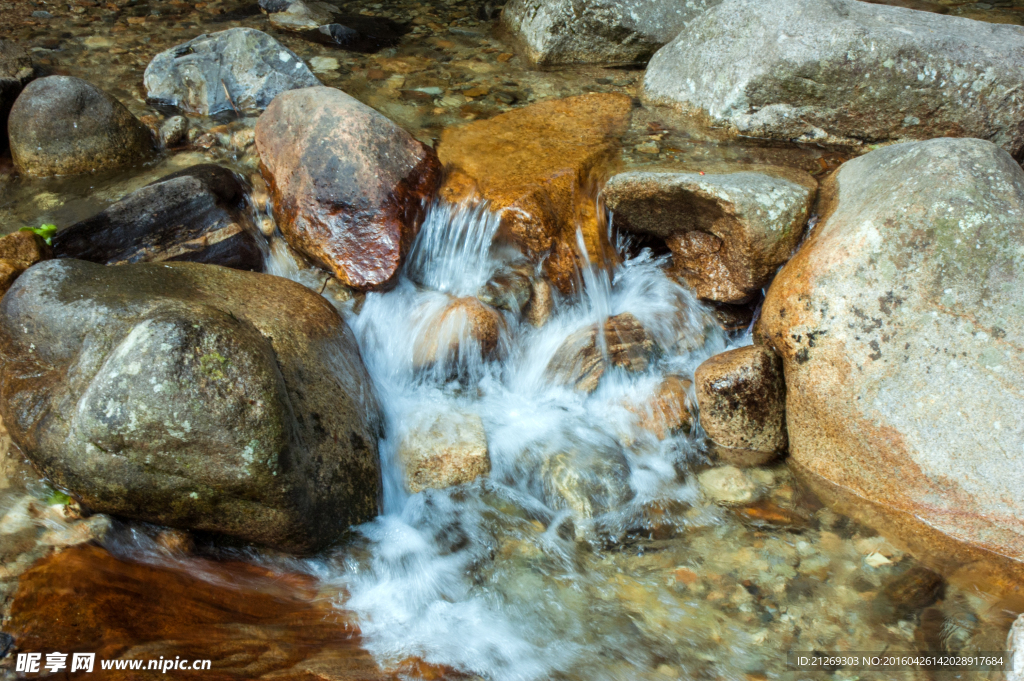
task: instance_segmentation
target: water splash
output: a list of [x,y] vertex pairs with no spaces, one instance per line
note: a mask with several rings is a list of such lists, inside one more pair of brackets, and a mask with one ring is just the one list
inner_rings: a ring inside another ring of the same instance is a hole
[[[436,332],[447,310],[474,295],[498,269],[523,256],[507,246],[495,245],[499,218],[485,208],[438,204],[431,209],[394,290],[368,294],[359,314],[347,314],[385,411],[386,434],[380,445],[384,483],[383,516],[359,528],[361,540],[335,557],[327,573],[349,596],[339,605],[358,614],[366,646],[385,663],[415,657],[503,681],[551,678],[626,678],[626,671],[651,666],[658,648],[623,615],[605,548],[621,542],[631,531],[642,530],[651,504],[691,504],[698,494],[686,471],[702,455],[700,428],[661,439],[642,425],[643,409],[667,375],[689,376],[703,359],[725,348],[726,339],[691,292],[665,275],[665,261],[645,252],[611,269],[598,262],[582,269],[575,297],[555,297],[550,321],[536,329],[513,312],[501,311],[497,347],[488,354],[473,344],[471,324],[465,321],[457,340],[462,354],[425,369],[417,362],[417,345]],[[408,493],[400,453],[403,438],[416,437],[409,426],[437,413],[474,414],[485,427],[491,475],[456,488]],[[567,338],[626,311],[637,317],[661,351],[646,372],[636,374],[610,366],[591,395],[552,381],[546,369]],[[678,522],[703,523],[709,519],[696,513]],[[687,640],[698,646],[704,634],[692,633]],[[581,262],[590,262],[580,237]]]

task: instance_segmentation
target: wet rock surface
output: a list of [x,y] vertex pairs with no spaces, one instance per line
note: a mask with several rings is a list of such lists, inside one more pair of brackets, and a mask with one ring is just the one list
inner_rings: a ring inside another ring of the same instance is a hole
[[441,169],[436,154],[385,117],[342,92],[322,87],[289,92],[277,98],[256,124],[256,144],[264,170],[273,188],[275,214],[281,231],[292,246],[328,270],[346,285],[363,291],[391,283],[423,217],[424,203],[440,182]]
[[986,141],[944,139],[886,147],[844,164],[823,189],[823,221],[770,288],[759,326],[768,342],[781,354],[785,367],[790,456],[809,473],[880,506],[880,514],[916,533],[923,522],[937,533],[931,542],[951,539],[1017,559],[1024,554],[1020,531],[1019,468],[1009,463],[1004,452],[1017,451],[1024,436],[1024,408],[1017,386],[1024,371],[1021,297],[1009,294],[1020,287],[1021,224],[1015,217],[1024,207],[1024,173],[1006,152]]
[[656,351],[655,343],[636,317],[628,312],[606,319],[601,328],[595,326],[581,329],[570,335],[554,354],[546,369],[548,379],[559,384],[569,385],[582,392],[589,393],[595,390],[604,374],[612,366],[622,368],[632,372],[643,372]]
[[[599,185],[615,162],[620,138],[628,127],[632,103],[625,95],[591,94],[532,106],[443,132],[437,152],[448,173],[440,195],[449,201],[484,200],[502,216],[502,230],[518,242],[533,259],[562,244],[572,258],[575,248],[577,227],[596,236],[598,222],[592,205]],[[564,291],[572,288],[573,260],[556,274],[552,282]],[[599,259],[607,248],[593,245],[590,256]]]
[[[1024,151],[1024,134],[1019,125],[1024,99],[1016,93],[1017,82],[1006,64],[1024,61],[1024,35],[1018,28],[851,0],[823,3],[812,0],[787,0],[766,4],[751,0],[727,0],[701,16],[688,30],[653,56],[644,79],[644,96],[648,102],[703,111],[717,124],[729,126],[742,134],[780,139],[848,143],[867,143],[948,136],[986,138],[1019,158]],[[875,49],[861,48],[867,40]]]
[[428,488],[441,489],[469,482],[490,472],[486,434],[480,417],[470,413],[448,413],[428,416],[409,427],[406,437],[399,446],[398,456],[404,468],[407,488],[412,494]]
[[341,14],[336,6],[322,2],[306,2],[299,0],[286,6],[276,5],[269,17],[270,25],[279,30],[294,32],[311,41],[355,52],[371,53],[396,45],[405,31],[399,24],[386,18]]
[[248,28],[235,28],[210,34],[205,34],[157,55],[145,70],[145,85],[149,99],[176,106],[187,112],[209,115],[230,111],[253,113],[265,109],[276,96],[287,90],[317,86],[320,82],[296,54],[267,34]]
[[34,264],[51,257],[52,251],[50,247],[42,237],[28,230],[16,232],[7,236],[0,238],[0,295],[7,291],[20,274]]
[[[150,564],[121,559],[96,546],[71,549],[48,557],[23,576],[10,608],[9,629],[15,632],[19,652],[43,652],[85,649],[95,652],[98,659],[165,659],[212,660],[209,670],[174,670],[174,678],[275,679],[290,681],[313,678],[395,679],[398,675],[383,671],[360,646],[359,630],[346,614],[335,611],[324,600],[317,601],[317,582],[303,575],[278,573],[242,562],[195,561],[192,571],[175,564]],[[139,671],[102,671],[104,679],[138,679]],[[328,678],[317,674],[317,666],[333,670]],[[88,678],[89,674],[81,673],[71,676]],[[93,674],[101,672],[97,662]]]
[[787,261],[802,237],[817,190],[817,182],[809,175],[788,169],[735,165],[706,165],[702,170],[661,166],[642,167],[613,176],[602,190],[602,195],[618,226],[627,230],[664,239],[673,256],[673,271],[676,277],[690,285],[702,299],[733,304],[749,301],[768,284],[780,265]]
[[625,1],[591,0],[576,2],[568,0],[509,0],[502,13],[502,25],[518,40],[526,57],[537,66],[549,66],[573,64],[629,64],[646,62],[656,50],[673,39],[694,19],[720,0],[629,0]]
[[738,465],[762,465],[785,451],[787,444],[785,410],[786,388],[780,358],[770,349],[759,346],[746,346],[713,356],[698,367],[694,376],[696,398],[700,413],[700,423],[713,443],[718,456],[727,462]]
[[434,369],[444,374],[458,371],[482,358],[491,359],[498,349],[500,336],[505,325],[501,314],[492,307],[473,297],[464,297],[452,300],[439,310],[433,307],[423,310],[420,322],[422,333],[413,347],[413,365],[417,370]]
[[186,261],[220,265],[243,270],[260,271],[263,266],[263,257],[252,226],[244,212],[245,189],[236,175],[226,168],[214,165],[201,165],[175,173],[133,193],[100,213],[59,232],[53,239],[55,257],[72,258],[104,264],[119,264],[139,262]]
[[121,167],[145,160],[152,150],[151,133],[116,99],[83,80],[65,76],[51,76],[31,82],[17,98],[10,112],[8,123],[9,142],[15,166],[22,173],[35,176],[69,175]]
[[297,284],[272,277],[200,264],[144,264],[105,267],[74,260],[54,260],[33,267],[4,298],[0,313],[4,355],[3,415],[11,436],[41,471],[94,510],[174,526],[220,533],[254,542],[303,552],[341,539],[350,524],[373,517],[380,485],[376,446],[379,415],[358,351],[343,321],[325,301]]

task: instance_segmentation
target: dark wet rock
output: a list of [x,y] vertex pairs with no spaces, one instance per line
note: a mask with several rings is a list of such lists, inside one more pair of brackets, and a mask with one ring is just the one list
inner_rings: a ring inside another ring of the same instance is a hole
[[397,23],[384,18],[361,17],[354,15],[338,15],[332,22],[300,34],[306,39],[323,44],[336,46],[344,50],[365,53],[372,53],[397,44],[405,30]]
[[[95,653],[98,659],[178,658],[217,660],[214,670],[169,672],[175,679],[215,678],[222,681],[264,679],[280,681],[338,678],[383,681],[397,676],[382,672],[369,653],[361,649],[358,625],[326,599],[317,597],[317,582],[305,575],[278,573],[241,561],[197,561],[186,567],[153,565],[120,559],[96,546],[70,548],[45,558],[22,576],[10,606],[10,618],[4,626],[15,638],[20,652],[45,653],[84,649]],[[93,675],[111,681],[129,681],[140,678],[137,671],[100,671],[97,661]]]
[[193,263],[150,263],[108,267],[77,260],[52,260],[36,265],[22,275],[0,303],[0,349],[4,357],[0,411],[12,439],[54,484],[71,492],[88,509],[175,527],[213,532],[292,551],[311,551],[341,540],[352,524],[370,520],[376,513],[381,479],[376,447],[380,428],[378,407],[353,336],[335,310],[315,292],[282,278]]
[[476,15],[479,20],[484,21],[492,21],[500,18],[505,3],[493,0],[486,0],[478,6]]
[[0,295],[7,291],[21,273],[37,262],[48,259],[53,255],[50,247],[43,238],[28,230],[15,232],[0,239]]
[[285,11],[292,4],[294,0],[259,0],[258,5],[264,11],[268,13],[276,13]]
[[715,446],[715,450],[721,459],[736,465],[754,466],[763,464],[785,451],[787,443],[785,423],[785,385],[780,358],[769,349],[761,346],[746,346],[715,355],[700,365],[695,373],[696,395],[701,425]]
[[907,619],[936,602],[944,594],[945,582],[941,576],[932,571],[920,566],[914,566],[888,583],[882,588],[879,606],[883,609],[891,608],[895,619]]
[[448,306],[434,313],[435,308],[424,309],[424,317],[417,325],[420,330],[413,348],[413,365],[417,370],[438,367],[447,372],[461,368],[472,362],[493,357],[499,346],[500,335],[505,323],[503,318],[497,310],[472,297],[453,299]]
[[288,90],[318,86],[320,82],[296,54],[267,34],[250,28],[234,28],[203,35],[156,55],[145,70],[144,80],[149,98],[161,103],[176,106],[187,112],[210,115],[233,110],[250,114],[265,109],[276,96]]
[[221,265],[237,269],[258,271],[262,269],[263,257],[254,233],[255,229],[242,210],[245,199],[244,189],[239,179],[232,171],[217,165],[200,165],[177,172],[134,192],[96,215],[62,230],[53,238],[54,254],[60,258],[75,258],[103,264],[120,264],[140,262],[187,261]]
[[632,313],[623,313],[606,319],[602,329],[607,358],[601,348],[598,325],[582,328],[569,336],[554,354],[545,371],[550,381],[563,385],[570,385],[583,392],[590,393],[596,389],[609,364],[634,372],[644,372],[656,351],[655,342]]
[[23,174],[36,176],[69,175],[121,167],[142,161],[152,152],[153,142],[150,130],[137,119],[116,99],[83,80],[65,76],[51,76],[33,81],[25,87],[11,109],[8,124],[10,146],[16,168]]
[[304,0],[295,0],[284,9],[269,15],[270,25],[279,30],[293,32],[311,41],[334,46],[350,51],[369,53],[397,44],[404,32],[403,27],[388,18],[343,14],[333,5],[323,2],[308,2]]
[[769,3],[758,0],[725,0],[692,23],[684,33],[660,50],[651,60],[644,78],[643,94],[648,103],[704,112],[712,123],[749,136],[828,143],[854,144],[947,137],[974,137],[990,140],[1019,159],[1024,152],[1024,97],[1019,96],[1018,70],[1024,65],[1024,34],[1019,27],[983,23],[962,18],[850,0],[777,0]]
[[946,6],[930,0],[861,0],[873,4],[886,5],[921,11],[931,12],[939,14],[948,14],[950,10]]
[[496,308],[506,310],[517,315],[525,309],[531,298],[532,290],[533,267],[529,262],[524,263],[510,263],[502,266],[498,270],[477,293],[477,297],[483,302]]
[[434,150],[420,142],[379,113],[340,91],[326,86],[286,92],[275,99],[256,124],[256,145],[263,169],[273,189],[274,212],[281,231],[291,246],[333,273],[345,285],[362,291],[391,284],[425,214],[425,201],[433,195],[441,180],[441,167]]
[[867,507],[897,536],[926,536],[931,551],[994,554],[1024,561],[1024,496],[1024,471],[1017,461],[1024,437],[1024,316],[1022,248],[1024,241],[1024,172],[1008,153],[984,140],[947,138],[885,147],[845,163],[822,187],[821,220],[797,254],[781,271],[768,290],[756,336],[782,356],[785,371],[790,459],[808,480],[822,482],[831,497],[849,496],[859,508]]
[[656,50],[673,39],[693,20],[722,0],[509,0],[502,13],[502,23],[519,41],[527,58],[536,65],[547,66],[573,64],[629,64],[646,62]]
[[159,138],[164,147],[170,148],[182,145],[187,141],[187,135],[189,128],[189,120],[184,116],[172,116],[165,121],[159,128]]
[[32,78],[34,70],[29,53],[20,45],[12,40],[0,39],[0,79],[15,79],[22,85],[26,84]]
[[613,176],[602,190],[606,205],[613,212],[616,226],[638,233],[663,238],[673,254],[672,275],[691,286],[701,298],[721,303],[743,303],[756,296],[792,254],[802,236],[817,190],[817,181],[807,173],[781,168],[733,164],[711,164],[699,170],[686,166],[652,165]]
[[478,415],[470,413],[448,412],[441,414],[423,416],[409,426],[398,448],[398,457],[404,469],[407,490],[414,494],[426,489],[441,489],[470,482],[478,477],[488,474],[491,469],[486,436],[482,420]]

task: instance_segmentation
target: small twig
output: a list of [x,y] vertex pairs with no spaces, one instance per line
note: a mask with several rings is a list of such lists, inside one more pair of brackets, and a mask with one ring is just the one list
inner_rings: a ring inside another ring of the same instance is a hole
[[223,79],[220,80],[220,81],[226,97],[230,105],[237,115],[241,118],[242,114],[236,106],[231,97],[227,87]]

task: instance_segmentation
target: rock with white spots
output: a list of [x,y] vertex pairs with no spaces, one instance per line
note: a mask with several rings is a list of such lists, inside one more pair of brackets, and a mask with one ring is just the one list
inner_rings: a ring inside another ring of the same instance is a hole
[[46,261],[27,270],[0,302],[0,350],[5,360],[0,372],[0,413],[12,439],[46,477],[94,511],[176,527],[229,535],[238,539],[294,551],[317,550],[341,539],[351,525],[367,521],[376,514],[380,484],[377,444],[380,433],[380,412],[353,335],[331,305],[315,292],[283,278],[194,263],[153,263],[107,266],[71,259]]
[[989,139],[1020,160],[1024,151],[1024,98],[1019,75],[1024,65],[1024,28],[852,0],[726,0],[691,23],[687,30],[652,56],[644,78],[643,97],[650,103],[703,112],[712,123],[748,136],[830,143],[858,144],[955,136]]
[[874,505],[894,536],[926,538],[929,551],[1008,557],[1018,570],[1024,553],[1024,304],[1024,170],[1004,151],[986,140],[946,138],[888,146],[845,163],[823,186],[822,221],[771,285],[755,335],[778,352],[784,365],[790,461],[811,479],[824,481],[827,490],[854,500],[856,509]]
[[145,70],[144,81],[149,99],[176,106],[187,112],[210,115],[233,110],[248,113],[262,111],[280,93],[289,90],[320,85],[319,81],[296,54],[269,35],[251,28],[235,28],[201,36],[156,55]]
[[778,167],[731,164],[709,164],[700,167],[663,165],[641,167],[612,177],[602,192],[618,228],[664,239],[673,256],[672,275],[690,285],[701,298],[723,303],[741,303],[749,301],[769,282],[779,266],[788,260],[802,236],[817,189],[817,181],[807,173]]

